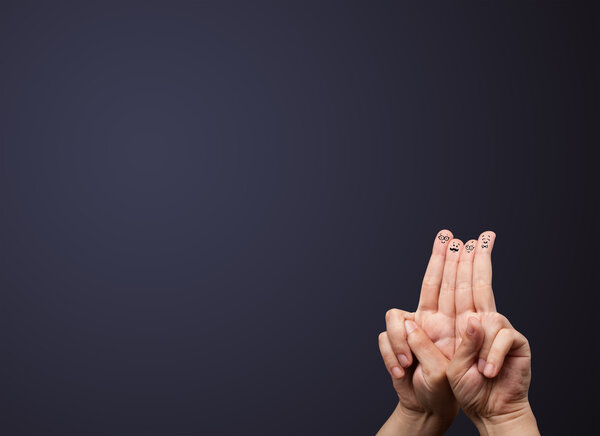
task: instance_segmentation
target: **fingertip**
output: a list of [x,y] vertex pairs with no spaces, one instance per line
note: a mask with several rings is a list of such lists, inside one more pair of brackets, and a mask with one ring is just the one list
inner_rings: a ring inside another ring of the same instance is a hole
[[484,340],[484,333],[483,328],[481,322],[477,317],[471,316],[467,322],[467,326],[463,340],[464,342],[468,343],[468,348],[475,350],[479,350],[483,344]]
[[459,239],[452,239],[448,244],[448,255],[451,256],[458,257],[460,254],[463,244],[461,240]]
[[436,246],[440,246],[445,247],[448,243],[453,237],[452,231],[445,229],[438,231],[434,243],[434,247]]
[[468,336],[475,337],[479,332],[481,328],[481,321],[476,317],[472,316],[468,318],[466,332]]
[[493,378],[495,375],[496,369],[494,364],[488,362],[485,366],[483,373],[487,378]]
[[477,244],[477,240],[473,239],[468,240],[464,245],[464,249],[461,254],[463,256],[472,256],[474,253]]
[[477,248],[481,250],[481,252],[487,252],[491,251],[492,248],[496,237],[496,234],[492,231],[486,231],[482,233],[481,234],[478,239],[478,244]]
[[406,354],[398,354],[397,357],[401,367],[406,368],[410,366],[411,362],[410,356]]
[[411,320],[405,320],[405,322],[404,322],[407,335],[409,335],[413,332],[418,328],[417,324],[415,322]]
[[391,373],[393,377],[397,379],[401,379],[404,375],[405,374],[404,370],[400,367],[399,366],[395,366],[391,369]]

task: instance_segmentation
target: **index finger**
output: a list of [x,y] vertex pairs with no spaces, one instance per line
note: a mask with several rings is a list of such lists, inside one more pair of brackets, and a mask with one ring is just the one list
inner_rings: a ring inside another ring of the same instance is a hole
[[452,233],[445,229],[438,232],[434,241],[432,252],[423,280],[418,308],[418,310],[437,310],[438,304],[439,292],[443,274],[446,252],[446,248],[449,242],[453,237]]

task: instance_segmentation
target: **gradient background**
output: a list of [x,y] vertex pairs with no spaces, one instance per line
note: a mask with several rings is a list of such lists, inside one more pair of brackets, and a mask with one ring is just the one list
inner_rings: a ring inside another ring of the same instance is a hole
[[[497,232],[494,286],[498,308],[529,338],[534,352],[531,401],[543,434],[592,434],[597,415],[597,295],[598,193],[591,188],[598,165],[590,150],[599,144],[599,9],[582,3],[480,2],[439,5],[390,2],[337,3],[173,2],[2,2],[0,9],[1,271],[1,435],[185,435],[208,434],[363,435],[375,433],[395,406],[396,398],[376,344],[388,307],[414,309],[435,232],[448,227],[464,241],[489,228]],[[474,426],[461,415],[448,434],[476,434]]]

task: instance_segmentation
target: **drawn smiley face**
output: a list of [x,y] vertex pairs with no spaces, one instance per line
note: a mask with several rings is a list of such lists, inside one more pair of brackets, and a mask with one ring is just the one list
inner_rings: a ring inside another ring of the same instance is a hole
[[456,241],[452,241],[449,247],[449,250],[453,252],[458,252],[460,248],[460,243]]
[[483,234],[481,237],[481,247],[484,248],[489,248],[489,244],[491,240],[491,235],[489,234]]
[[450,236],[441,234],[439,235],[438,236],[439,241],[440,240],[442,244],[444,244],[449,241],[449,237]]
[[475,246],[474,243],[469,243],[465,245],[465,250],[468,252],[466,253],[470,253],[474,250]]

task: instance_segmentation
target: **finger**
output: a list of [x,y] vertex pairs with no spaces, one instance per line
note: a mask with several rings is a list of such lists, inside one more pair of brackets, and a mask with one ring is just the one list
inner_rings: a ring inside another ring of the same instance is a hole
[[484,339],[479,353],[478,364],[479,372],[483,373],[488,355],[494,341],[499,331],[505,328],[512,328],[512,326],[506,317],[498,313],[490,313],[484,315],[485,322],[483,323],[484,333]]
[[418,308],[420,310],[437,310],[437,306],[438,302],[440,285],[441,284],[445,258],[446,254],[446,248],[453,235],[449,230],[441,230],[437,235],[434,241],[432,252],[423,280]]
[[458,239],[452,239],[448,244],[444,267],[439,299],[438,304],[438,311],[453,318],[455,314],[455,289],[457,273],[458,262],[463,245],[462,241]]
[[479,312],[492,312],[496,310],[492,287],[492,271],[491,254],[496,236],[494,232],[490,231],[486,231],[481,234],[478,240],[473,263],[473,295],[475,308]]
[[381,355],[383,359],[385,365],[392,378],[396,380],[400,380],[404,377],[405,373],[404,369],[400,365],[394,353],[386,332],[382,332],[379,336],[379,346]]
[[405,319],[414,319],[413,314],[397,309],[390,309],[386,314],[386,329],[388,338],[392,347],[393,351],[396,356],[398,361],[403,368],[409,367],[412,363],[412,353],[407,341],[404,323]]
[[483,372],[484,376],[491,378],[496,377],[502,368],[505,358],[509,353],[521,357],[529,358],[531,355],[528,341],[523,335],[512,328],[504,328],[499,331],[495,338],[488,355],[485,364]]
[[482,344],[484,336],[483,328],[480,320],[473,316],[468,318],[466,333],[463,338],[460,345],[449,364],[447,370],[447,376],[452,385],[460,380],[475,362]]
[[456,315],[461,314],[467,311],[474,311],[475,309],[473,300],[472,285],[473,261],[475,248],[477,241],[472,239],[467,242],[461,252],[457,270],[456,286],[455,293],[455,301]]
[[445,370],[448,363],[448,360],[436,346],[427,335],[414,321],[406,320],[405,325],[407,336],[407,340],[412,350],[422,367],[424,375],[430,380],[437,381],[445,378]]

